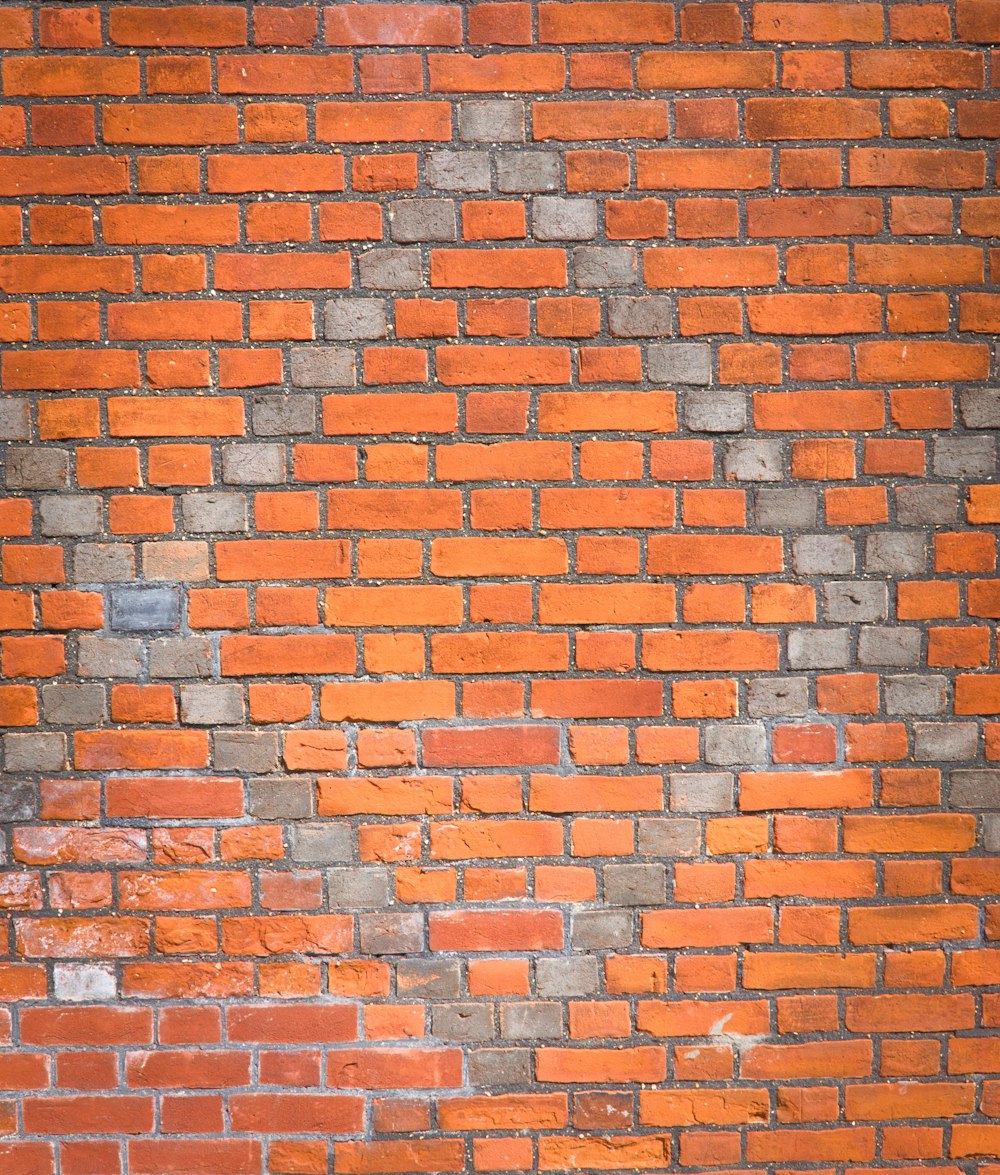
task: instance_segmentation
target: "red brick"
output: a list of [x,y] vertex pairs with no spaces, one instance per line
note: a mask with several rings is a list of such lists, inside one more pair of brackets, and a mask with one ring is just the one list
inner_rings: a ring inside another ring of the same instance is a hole
[[105,94],[119,96],[133,95],[139,93],[139,76],[138,61],[92,55],[79,57],[63,56],[50,58],[38,57],[10,58],[3,63],[4,90],[6,94],[52,97]]
[[852,84],[858,89],[937,89],[941,88],[970,89],[982,88],[984,80],[984,64],[982,54],[974,51],[955,49],[897,49],[853,50],[850,55]]
[[315,192],[339,192],[345,189],[344,159],[340,155],[298,153],[294,155],[211,155],[208,160],[208,188],[209,192],[238,193],[277,191],[284,193]]
[[414,102],[398,101],[391,104],[384,103],[372,104],[353,102],[319,103],[316,110],[317,142],[360,143],[389,142],[423,142],[448,141],[452,138],[450,106],[443,102]]
[[881,133],[879,105],[875,99],[813,98],[748,98],[745,109],[746,135],[750,141],[814,140],[835,139],[839,141],[878,138]]
[[348,574],[349,548],[345,540],[321,539],[261,539],[224,541],[216,545],[217,570],[219,581],[254,580],[304,580],[342,578]]
[[335,1161],[338,1169],[348,1175],[387,1175],[415,1170],[431,1170],[442,1173],[461,1171],[464,1163],[464,1143],[457,1139],[414,1139],[361,1143],[335,1142]]
[[752,190],[770,186],[771,152],[763,148],[675,148],[663,150],[639,150],[636,157],[637,185],[638,189],[697,190]]
[[368,1089],[397,1088],[426,1089],[456,1087],[461,1085],[461,1052],[456,1049],[344,1049],[331,1054],[327,1069],[327,1084],[335,1088]]
[[[915,746],[956,715],[990,768],[1000,761],[1000,676],[991,670],[999,493],[975,463],[988,434],[990,349],[1000,312],[983,279],[999,258],[1000,203],[987,187],[1000,106],[983,88],[1000,30],[997,0],[916,3],[558,0],[401,3],[112,6],[108,14],[86,5],[3,6],[0,207],[0,366],[6,439],[0,709],[16,821],[0,886],[12,958],[0,966],[0,989],[19,1013],[0,1012],[1,1157],[14,1175],[204,1172],[291,1175],[593,1169],[877,1168],[997,1161],[1000,1090],[989,1049],[997,1028],[998,869],[973,806],[990,777],[919,764],[895,691],[930,674],[940,704]],[[798,485],[829,532],[852,539],[916,518],[926,478],[960,483],[960,513],[934,530],[933,567],[889,586],[890,617],[927,633],[919,665],[805,668],[812,710],[767,721],[764,761],[716,765],[739,781],[735,811],[693,812],[705,724],[758,723],[743,678],[782,675],[788,636],[834,617],[795,526],[770,525],[771,491]],[[640,884],[620,867],[671,856],[662,900],[639,908],[640,946],[608,947],[602,994],[538,996],[566,1033],[529,1053],[513,1019],[546,955],[589,940],[617,889]],[[408,289],[361,289],[385,313],[352,361],[358,384],[293,390],[301,344],[324,338],[325,303],[371,275],[394,249],[419,261]],[[106,631],[104,580],[116,596],[143,582],[183,592],[180,630]],[[599,204],[597,237],[542,240],[543,202],[560,192]],[[284,454],[278,483],[230,483],[221,445],[247,436]],[[710,359],[707,384],[641,390],[671,335]],[[392,873],[392,906],[342,906],[341,867],[326,854]],[[714,387],[752,407],[751,438],[695,428]],[[556,164],[556,183],[515,181],[519,136]],[[92,661],[141,648],[131,677],[79,677]],[[498,1015],[499,1040],[447,1041],[468,1015]],[[461,216],[462,238],[430,228],[413,242],[407,221],[437,210]],[[227,708],[251,725],[196,721],[215,678]],[[214,495],[237,508],[217,532],[188,533]],[[519,1094],[465,1088],[510,1067]],[[949,447],[956,425],[970,436],[965,479]],[[434,178],[468,154],[469,184]],[[430,955],[417,963],[406,943],[430,930]],[[96,507],[95,533],[70,532]]]
[[754,40],[765,41],[800,42],[882,41],[882,6],[872,3],[823,2],[817,3],[802,3],[768,0],[754,5],[752,33]]
[[758,811],[773,808],[850,808],[870,806],[872,795],[872,774],[868,769],[855,768],[838,771],[793,773],[773,772],[743,772],[740,777],[740,809]]
[[334,46],[395,45],[436,46],[461,44],[462,36],[460,13],[442,4],[420,5],[399,3],[388,10],[383,4],[361,4],[350,12],[334,9],[325,13],[324,31],[326,43]]
[[770,943],[773,938],[773,918],[770,910],[763,907],[750,907],[742,909],[716,909],[652,911],[642,915],[642,945],[655,949],[674,947],[695,947],[733,945],[744,943]]
[[561,55],[550,53],[520,54],[514,53],[482,55],[428,54],[431,92],[529,92],[550,93],[562,90],[565,82],[565,65]]
[[720,288],[741,288],[745,286],[769,286],[777,283],[777,258],[772,246],[700,247],[676,246],[670,250],[654,248],[645,250],[644,261],[647,283],[652,288],[695,288],[701,286]]
[[870,1127],[836,1127],[817,1130],[774,1129],[766,1132],[754,1132],[748,1138],[748,1157],[751,1162],[842,1161],[856,1162],[874,1159],[875,1133]]
[[757,574],[783,570],[782,542],[777,538],[758,538],[747,536],[653,536],[649,542],[649,556],[650,570],[657,574],[678,575],[701,575],[721,572],[728,573]]
[[424,763],[428,766],[528,766],[554,763],[558,761],[558,729],[550,726],[509,726],[505,727],[459,728],[430,728],[423,732]]
[[537,1078],[544,1082],[595,1082],[606,1083],[659,1082],[665,1078],[665,1052],[661,1047],[641,1046],[635,1048],[615,1049],[568,1049],[547,1046],[536,1051]]
[[951,939],[968,939],[976,936],[976,908],[969,905],[939,906],[876,908],[853,907],[849,916],[849,935],[853,943],[917,943]]
[[188,731],[81,731],[76,736],[74,765],[85,770],[92,769],[196,768],[207,766],[208,742],[206,732]]
[[648,633],[643,637],[643,666],[652,670],[678,672],[715,670],[776,669],[778,654],[777,640],[769,633],[705,631],[699,632]]
[[201,6],[176,6],[168,27],[162,20],[162,14],[158,8],[136,6],[116,8],[110,18],[110,33],[112,42],[123,45],[142,46],[214,47],[246,44],[246,20],[244,12],[224,9],[207,11]]
[[697,1000],[639,1001],[637,1009],[637,1026],[640,1031],[661,1037],[683,1036],[688,1037],[709,1037],[715,1034],[714,1026],[723,1020],[731,1033],[742,1035],[766,1034],[768,1027],[768,1002],[760,1000],[727,1001],[699,999]]
[[563,926],[561,914],[555,910],[536,909],[521,911],[514,910],[474,912],[432,912],[429,916],[429,939],[431,950],[454,951],[536,950],[561,949],[563,942]]
[[539,7],[539,38],[542,43],[624,43],[669,42],[674,39],[674,11],[668,4],[640,0],[630,3],[577,0],[571,3],[555,3],[544,0]]
[[[774,84],[776,73],[775,53],[759,50],[668,50],[643,53],[639,60],[637,75],[640,88],[685,90],[694,88],[727,89],[766,88]],[[700,6],[688,5],[688,12],[694,11]]]
[[938,188],[972,189],[983,187],[985,180],[985,158],[981,153],[943,148],[932,150],[917,148],[858,148],[849,149],[848,159],[851,186]]

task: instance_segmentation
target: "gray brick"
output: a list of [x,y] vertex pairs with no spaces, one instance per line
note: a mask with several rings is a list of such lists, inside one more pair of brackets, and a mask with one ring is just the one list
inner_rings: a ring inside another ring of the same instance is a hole
[[88,1003],[114,1001],[117,991],[114,966],[95,964],[56,964],[53,968],[53,986],[55,998],[62,1002]]
[[478,1041],[491,1039],[495,1036],[492,1005],[466,1003],[433,1006],[431,1012],[432,1035],[441,1040],[456,1041]]
[[0,824],[12,824],[37,819],[39,811],[39,796],[37,784],[29,781],[18,781],[0,778]]
[[221,684],[181,685],[180,690],[180,706],[181,720],[186,724],[211,726],[237,724],[242,722],[245,716],[242,685],[234,683]]
[[161,638],[150,643],[149,664],[150,676],[154,678],[172,679],[194,677],[208,677],[212,675],[211,650],[207,639],[201,637]]
[[959,410],[962,421],[966,428],[979,429],[1000,429],[1000,388],[963,388],[959,393]]
[[34,732],[30,733],[11,733],[3,735],[4,764],[7,772],[61,772],[67,769],[67,742],[65,733],[49,732]]
[[40,530],[43,536],[81,536],[99,533],[101,529],[101,499],[96,495],[60,495],[42,497],[39,501]]
[[734,776],[727,772],[676,772],[669,775],[670,810],[685,812],[723,812],[732,810],[734,805]]
[[599,985],[598,962],[594,956],[576,957],[537,958],[535,962],[536,990],[540,996],[564,998],[582,997],[597,992]]
[[181,582],[200,582],[209,579],[209,545],[203,541],[178,541],[159,539],[142,543],[142,577],[148,581]]
[[464,100],[459,105],[459,136],[463,141],[494,143],[524,141],[525,132],[524,101],[511,99],[486,99],[482,100]]
[[823,588],[827,620],[837,623],[868,622],[885,619],[888,613],[888,592],[885,584],[865,581],[827,583]]
[[798,629],[788,632],[788,666],[794,669],[823,669],[846,668],[851,664],[850,643],[850,632],[846,629],[823,630],[819,629]]
[[976,477],[989,477],[995,474],[997,466],[995,440],[990,436],[954,437],[939,437],[934,443],[934,454],[933,471],[937,476],[964,479]]
[[293,348],[291,352],[291,381],[294,387],[317,388],[352,387],[355,383],[355,357],[353,352],[344,348],[315,346]]
[[973,722],[955,722],[921,723],[914,723],[914,749],[913,758],[917,761],[942,761],[955,762],[975,759],[978,751],[979,731],[978,725]]
[[273,395],[259,395],[254,397],[252,407],[252,429],[257,436],[273,436],[302,435],[312,433],[316,425],[316,403],[314,397],[300,394],[291,396]]
[[993,814],[984,816],[982,845],[984,850],[992,854],[1000,853],[1000,815]]
[[16,447],[8,450],[6,461],[6,484],[9,489],[36,490],[61,489],[69,484],[69,454],[61,449],[34,447]]
[[534,238],[541,241],[564,240],[591,240],[597,235],[597,205],[595,200],[577,197],[539,196],[533,200],[532,222]]
[[195,533],[242,533],[248,529],[247,500],[245,495],[237,493],[186,493],[182,499],[182,510],[185,530]]
[[860,631],[858,646],[858,660],[862,666],[872,665],[900,667],[916,665],[920,662],[921,633],[917,628],[864,626]]
[[532,1001],[530,1002],[504,1003],[500,1005],[501,1036],[506,1039],[522,1040],[557,1039],[563,1034],[563,1005],[556,1001]]
[[918,575],[926,570],[925,535],[906,532],[879,532],[867,536],[865,543],[865,569],[868,573],[896,576]]
[[458,959],[400,959],[396,965],[398,994],[417,999],[456,999],[461,993],[461,971]]
[[31,435],[30,420],[30,404],[29,400],[6,397],[0,400],[0,440],[9,441],[29,440]]
[[361,951],[366,954],[407,954],[418,953],[425,949],[424,923],[423,914],[414,912],[402,913],[362,913],[358,918]]
[[614,906],[642,906],[662,904],[666,897],[666,884],[665,867],[661,864],[653,863],[609,864],[604,867],[604,893],[607,904]]
[[383,907],[391,904],[388,870],[383,866],[353,866],[348,868],[336,868],[328,871],[327,880],[330,906],[334,908],[345,907]]
[[633,917],[630,911],[587,910],[574,912],[571,917],[571,943],[574,948],[586,950],[617,949],[629,946],[633,939]]
[[783,476],[783,467],[780,441],[774,440],[763,440],[741,439],[728,442],[725,446],[723,456],[723,472],[726,480],[757,482],[780,481]]
[[139,578],[148,583],[178,583],[183,584],[204,582],[210,578],[209,543],[203,540],[172,540],[163,538],[141,542],[141,572]]
[[99,725],[106,717],[105,690],[101,685],[77,684],[51,684],[41,687],[42,705],[45,721],[51,725],[79,727]]
[[144,632],[176,629],[180,622],[180,597],[177,588],[156,588],[130,587],[113,589],[111,593],[111,629],[118,631],[129,631]]
[[249,813],[256,818],[270,820],[290,820],[307,818],[313,815],[313,803],[315,788],[313,781],[300,777],[269,777],[249,780]]
[[[711,347],[707,344],[678,342],[650,345],[647,350],[649,377],[654,382],[683,385],[704,386],[711,383]],[[684,399],[686,419],[688,399],[686,395]]]
[[638,823],[638,849],[641,855],[660,856],[667,858],[697,856],[701,849],[700,825],[697,820],[678,818],[641,818]]
[[537,193],[557,191],[560,185],[561,159],[559,153],[542,150],[523,149],[518,151],[500,152],[497,156],[497,188],[504,193]]
[[488,153],[480,151],[435,150],[430,153],[426,162],[427,183],[433,189],[464,192],[484,192],[490,189],[490,166]]
[[315,863],[336,863],[348,861],[352,855],[353,837],[350,824],[326,822],[318,824],[295,824],[290,827],[291,858],[296,862]]
[[718,765],[731,765],[743,767],[754,767],[767,763],[767,737],[765,727],[760,724],[709,725],[705,731],[705,747],[704,758],[706,763]]
[[279,444],[245,444],[229,444],[222,446],[222,478],[226,484],[250,484],[271,485],[284,483],[286,479],[286,446]]
[[581,246],[573,249],[573,261],[576,287],[586,289],[625,286],[635,284],[639,278],[635,250],[627,247],[613,246]]
[[807,487],[786,488],[763,488],[757,491],[755,512],[758,525],[763,529],[772,530],[808,529],[816,526],[818,516],[816,491]]
[[345,297],[327,301],[324,308],[324,331],[326,339],[353,342],[358,340],[381,339],[388,335],[388,324],[385,301],[381,299]]
[[958,495],[956,486],[926,485],[922,486],[900,487],[896,489],[896,508],[897,520],[900,525],[914,526],[947,525],[956,523],[958,518]]
[[428,241],[453,241],[457,237],[455,207],[451,199],[408,199],[391,201],[389,207],[390,235],[394,241],[409,243]]
[[[973,769],[951,769],[949,781],[949,802],[957,808],[974,809],[981,808],[995,810],[1000,807],[1000,769]],[[1000,817],[993,816],[994,832],[1000,838],[1000,827],[995,826]],[[989,844],[984,844],[984,848],[991,848]],[[999,844],[995,849],[1000,850]]]
[[808,678],[784,676],[780,678],[752,678],[748,684],[747,713],[753,717],[800,716],[805,714],[808,708]]
[[78,644],[78,673],[84,677],[121,678],[129,679],[138,677],[141,669],[141,643],[138,639],[115,638],[81,635]]
[[947,706],[947,678],[941,675],[914,674],[887,677],[884,682],[886,713],[894,715],[928,715],[945,713]]
[[824,535],[799,535],[792,539],[792,565],[796,574],[812,576],[853,574],[855,570],[855,551],[853,541],[846,535],[828,534]]
[[415,248],[391,248],[377,247],[359,256],[358,263],[361,287],[372,289],[401,290],[415,290],[423,288],[423,281],[420,251]]
[[612,336],[624,338],[665,337],[672,334],[673,298],[657,295],[648,295],[638,297],[622,296],[610,298],[608,302],[608,315],[609,329]]
[[523,1086],[531,1083],[531,1051],[527,1049],[495,1049],[485,1048],[471,1051],[468,1055],[468,1080],[474,1088],[490,1089],[494,1086]]
[[[709,392],[687,392],[683,398],[685,422],[692,431],[711,433],[730,433],[743,431],[747,422],[747,403],[745,395],[738,391],[720,389]],[[710,359],[706,358],[706,375]]]
[[[275,770],[278,762],[278,737],[276,733],[254,731],[228,732],[213,733],[213,765],[217,770],[256,773]],[[317,825],[316,829],[328,828],[335,831],[346,827],[337,825]],[[324,859],[337,860],[344,859],[339,857],[324,858],[320,857],[301,858],[296,855],[295,859],[320,860]],[[299,826],[294,833],[299,834],[304,826]]]

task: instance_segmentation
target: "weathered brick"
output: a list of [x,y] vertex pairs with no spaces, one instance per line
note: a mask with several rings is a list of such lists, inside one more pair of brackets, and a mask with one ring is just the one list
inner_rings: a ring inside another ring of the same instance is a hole
[[4,1157],[12,1171],[382,1172],[906,1165],[996,1160],[995,971],[1000,687],[995,662],[998,393],[992,385],[1000,203],[990,190],[999,106],[984,89],[1000,31],[996,0],[911,4],[545,0],[232,6],[165,3],[1,8],[0,435],[3,440],[0,820],[12,827],[0,884],[13,954],[0,968]]

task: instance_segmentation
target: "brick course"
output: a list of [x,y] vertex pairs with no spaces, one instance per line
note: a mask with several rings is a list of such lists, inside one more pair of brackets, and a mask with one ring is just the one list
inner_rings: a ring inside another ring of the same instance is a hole
[[1000,814],[997,528],[996,243],[1000,0],[916,3],[648,0],[186,4],[0,6],[0,436],[4,441],[0,637],[4,852],[0,869],[0,1158],[12,1175],[288,1175],[591,1170],[1000,1172]]

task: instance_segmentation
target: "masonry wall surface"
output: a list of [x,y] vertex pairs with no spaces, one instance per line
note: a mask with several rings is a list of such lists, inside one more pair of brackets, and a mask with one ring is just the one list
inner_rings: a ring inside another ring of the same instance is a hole
[[3,857],[0,863],[0,1161],[5,1175],[273,1175],[587,1171],[1000,1173],[1000,721],[996,336],[1000,323],[997,157],[1000,0],[915,3],[514,2],[0,6],[0,431],[4,440],[0,614]]

